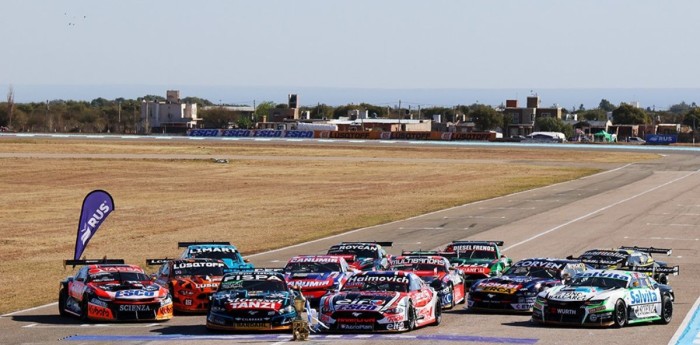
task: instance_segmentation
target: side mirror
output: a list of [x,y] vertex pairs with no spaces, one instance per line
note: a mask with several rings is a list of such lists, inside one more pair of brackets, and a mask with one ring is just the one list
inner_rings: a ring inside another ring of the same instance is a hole
[[436,280],[431,281],[430,286],[431,287],[437,291],[442,290],[443,286],[442,281],[438,279],[434,279]]

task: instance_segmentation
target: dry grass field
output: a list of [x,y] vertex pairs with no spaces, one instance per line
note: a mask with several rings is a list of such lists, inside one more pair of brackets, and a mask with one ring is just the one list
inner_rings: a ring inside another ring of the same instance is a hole
[[[0,296],[0,314],[55,301],[59,281],[74,271],[62,267],[62,260],[72,257],[82,200],[90,190],[105,189],[114,197],[115,209],[93,238],[84,253],[92,258],[105,256],[143,265],[146,257],[178,256],[177,241],[228,240],[237,245],[244,254],[258,252],[349,230],[404,218],[444,208],[582,177],[617,164],[653,159],[656,155],[637,153],[590,152],[559,150],[409,147],[342,146],[260,144],[233,142],[121,142],[104,140],[86,141],[0,138]],[[213,163],[213,157],[230,159],[228,164]]]

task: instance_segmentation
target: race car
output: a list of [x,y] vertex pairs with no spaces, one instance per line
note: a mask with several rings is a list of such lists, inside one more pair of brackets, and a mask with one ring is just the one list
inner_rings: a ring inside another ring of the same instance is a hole
[[112,321],[141,320],[147,321],[166,320],[173,318],[173,304],[167,289],[153,282],[138,265],[126,265],[122,259],[89,259],[85,260],[65,260],[63,265],[83,265],[74,276],[70,276],[60,283],[58,302],[60,316],[76,316],[83,320]]
[[392,242],[343,242],[333,246],[327,252],[328,255],[337,255],[341,256],[354,268],[365,271],[370,270],[386,270],[390,269],[390,255],[385,251],[383,247],[388,247],[392,246]]
[[651,247],[624,246],[616,249],[594,249],[586,251],[577,258],[570,256],[569,258],[576,259],[594,268],[603,269],[614,269],[630,271],[644,272],[662,284],[668,284],[668,275],[679,275],[679,266],[670,266],[665,262],[655,260],[651,254],[664,254],[668,256],[672,253],[671,249],[656,248]]
[[415,251],[404,251],[401,256],[392,257],[391,261],[392,269],[399,271],[409,271],[414,273],[437,291],[443,309],[451,309],[458,303],[463,303],[466,299],[466,289],[463,276],[461,272],[451,267],[449,260],[446,258],[438,255],[437,252]]
[[419,327],[431,324],[436,325],[440,324],[442,317],[440,301],[436,292],[414,273],[405,271],[363,271],[349,278],[346,284],[337,292],[326,295],[321,298],[319,312],[319,320],[332,331],[409,331]]
[[514,264],[501,276],[478,280],[471,286],[468,296],[466,309],[472,311],[481,310],[492,311],[531,312],[538,293],[554,286],[561,284],[563,280],[585,270],[587,266],[579,261],[574,260],[547,258],[532,258],[519,261]]
[[224,270],[225,273],[232,271],[253,269],[254,268],[253,264],[244,259],[236,247],[230,244],[230,242],[178,242],[178,248],[186,248],[180,258],[208,258],[222,260],[226,266]]
[[298,318],[298,313],[295,307],[296,292],[290,289],[282,273],[270,271],[240,271],[226,274],[222,279],[219,289],[212,297],[211,306],[207,314],[206,327],[210,329],[221,330],[288,330],[292,328],[292,321]]
[[318,303],[319,299],[330,290],[338,290],[356,270],[350,268],[347,262],[341,256],[327,255],[303,255],[293,257],[289,260],[283,270],[287,282],[290,287],[296,290],[300,290],[304,297],[308,299],[310,304],[314,306]]
[[589,270],[575,275],[569,283],[565,285],[556,286],[539,294],[534,305],[532,320],[539,323],[567,324],[622,327],[628,324],[651,322],[666,324],[670,323],[672,319],[674,296],[673,290],[667,285],[659,284],[643,273],[617,270]]
[[454,267],[460,270],[464,275],[467,282],[467,286],[471,286],[474,281],[485,278],[500,276],[512,263],[512,259],[508,258],[501,253],[499,247],[503,246],[504,241],[454,241],[448,244],[440,254],[448,258]]
[[209,303],[210,297],[218,288],[218,286],[224,274],[225,265],[221,260],[202,258],[194,258],[190,259],[146,259],[147,265],[161,265],[158,271],[152,276],[157,284],[168,288],[172,298],[175,312],[195,313],[202,313],[207,311]]

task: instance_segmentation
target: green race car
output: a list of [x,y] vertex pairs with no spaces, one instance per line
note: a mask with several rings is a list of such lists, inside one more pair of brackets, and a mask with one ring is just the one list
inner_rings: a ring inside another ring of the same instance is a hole
[[503,246],[504,241],[454,241],[447,245],[440,255],[447,257],[453,266],[464,274],[465,278],[465,283],[468,289],[476,280],[492,277],[499,277],[512,263],[512,259],[508,258],[502,254],[499,247]]

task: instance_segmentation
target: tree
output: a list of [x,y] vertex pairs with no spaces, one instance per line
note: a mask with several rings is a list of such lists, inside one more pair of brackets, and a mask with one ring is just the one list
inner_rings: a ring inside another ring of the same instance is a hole
[[685,103],[686,102],[682,102],[679,104],[675,104],[669,107],[669,111],[672,113],[681,115],[686,113],[691,110],[691,106]]
[[494,129],[503,125],[503,118],[502,113],[497,112],[496,110],[489,106],[485,105],[475,105],[469,114],[475,124],[476,129],[480,131],[486,131]]
[[606,99],[602,99],[599,104],[599,106],[598,108],[604,111],[613,111],[615,108],[615,106],[610,102]]
[[693,128],[694,131],[696,127],[700,125],[700,108],[694,108],[690,110],[684,115],[684,117],[682,123],[692,128]]
[[263,116],[269,116],[272,110],[273,109],[274,109],[276,105],[274,102],[270,101],[264,101],[257,105],[254,113],[254,117],[253,121],[258,123],[260,118],[261,120]]
[[599,108],[598,109],[594,109],[588,110],[582,112],[578,112],[580,122],[581,121],[585,120],[588,121],[606,121],[607,119],[607,115],[605,111]]
[[647,124],[651,123],[651,118],[643,109],[637,108],[631,105],[627,104],[623,104],[614,110],[613,111],[613,120],[615,124]]
[[565,124],[561,119],[553,117],[538,117],[535,122],[535,131],[555,132],[559,132],[564,133],[567,138],[572,137],[574,132],[573,127],[569,124]]

